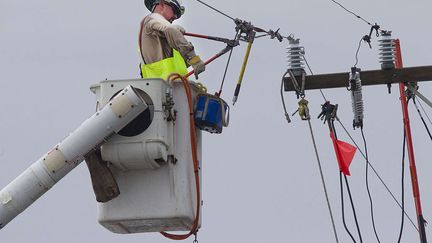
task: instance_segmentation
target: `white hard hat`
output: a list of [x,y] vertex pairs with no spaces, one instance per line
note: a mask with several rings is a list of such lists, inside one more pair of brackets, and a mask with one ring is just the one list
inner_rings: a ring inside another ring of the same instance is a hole
[[[184,6],[182,6],[182,0],[162,0],[163,1],[168,4],[173,8],[174,12],[177,16],[177,18],[179,18],[184,14],[185,10]],[[160,3],[161,0],[149,0],[145,0],[145,6],[152,12],[155,5],[159,3]]]

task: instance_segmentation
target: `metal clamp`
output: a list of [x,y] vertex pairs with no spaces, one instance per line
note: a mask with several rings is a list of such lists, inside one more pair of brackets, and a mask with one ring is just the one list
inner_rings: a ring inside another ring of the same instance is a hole
[[320,114],[319,114],[317,118],[325,121],[324,122],[324,123],[327,121],[335,121],[333,120],[337,118],[337,113],[338,105],[333,105],[328,101],[326,101],[322,106],[322,110]]

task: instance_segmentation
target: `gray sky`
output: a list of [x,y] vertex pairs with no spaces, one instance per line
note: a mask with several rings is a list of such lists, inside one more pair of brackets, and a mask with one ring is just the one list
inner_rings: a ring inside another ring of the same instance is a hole
[[[0,188],[5,186],[94,112],[95,98],[87,87],[104,79],[138,78],[137,34],[140,20],[148,13],[141,0],[127,1],[98,0],[52,1],[0,0],[0,81],[2,85],[0,125]],[[205,134],[203,157],[203,226],[199,234],[199,242],[334,242],[331,226],[307,125],[296,117],[291,125],[285,122],[279,95],[280,80],[287,67],[285,50],[287,43],[280,44],[274,40],[258,39],[254,45],[239,101],[232,110],[230,126],[220,135]],[[354,56],[359,40],[370,28],[329,1],[274,0],[270,2],[238,0],[217,0],[209,3],[233,16],[252,21],[258,27],[280,29],[284,35],[292,34],[301,39],[314,73],[347,72],[354,63]],[[116,235],[106,230],[96,222],[96,206],[86,166],[81,165],[0,232],[0,241],[14,243],[47,242],[141,242],[170,242],[158,234]],[[399,0],[342,1],[345,5],[370,21],[390,30],[401,40],[405,66],[431,65],[432,53],[430,28],[432,3],[426,0],[405,1]],[[399,199],[402,135],[402,121],[397,87],[393,85],[393,95],[388,95],[385,86],[364,87],[365,109],[365,132],[369,147],[370,160]],[[341,243],[350,241],[342,227],[338,170],[327,128],[315,118],[313,122]],[[425,220],[432,221],[432,186],[430,151],[432,144],[413,108],[411,117]],[[187,0],[187,14],[178,22],[190,32],[227,37],[234,37],[234,26],[231,21],[192,0]],[[375,218],[381,242],[397,242],[400,223],[400,210],[374,175],[370,174],[370,183],[375,205]],[[364,242],[376,242],[373,235],[365,186],[364,161],[358,154],[352,164],[350,181],[360,223]],[[345,89],[324,90],[328,99],[340,106],[339,117],[361,145],[359,130],[350,129],[352,115],[349,94]],[[244,44],[235,50],[223,96],[227,101],[231,100],[245,49]],[[226,57],[211,64],[200,78],[213,93],[219,87]],[[360,53],[359,67],[365,70],[378,69],[377,41],[374,37],[372,51],[363,43]],[[204,59],[224,48],[221,44],[191,39]],[[406,169],[406,210],[415,221],[415,217],[409,174]],[[320,112],[321,96],[316,91],[307,93],[313,118]],[[403,242],[418,242],[418,234],[406,219]],[[289,112],[296,110],[294,94],[286,93]],[[421,83],[421,92],[430,97],[432,84]],[[356,233],[349,207],[347,213],[349,228]],[[337,126],[341,140],[349,141],[346,134]],[[427,227],[428,237],[432,238],[431,229]]]

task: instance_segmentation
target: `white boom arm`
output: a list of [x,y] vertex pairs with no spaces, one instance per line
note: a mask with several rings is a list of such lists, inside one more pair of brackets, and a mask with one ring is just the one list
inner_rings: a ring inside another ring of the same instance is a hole
[[39,198],[81,162],[84,160],[84,156],[104,143],[115,133],[119,131],[124,127],[143,111],[147,109],[147,105],[137,93],[132,86],[127,86],[124,90],[114,97],[103,109],[98,111],[66,138],[26,170],[8,185],[0,191],[0,229],[7,224]]

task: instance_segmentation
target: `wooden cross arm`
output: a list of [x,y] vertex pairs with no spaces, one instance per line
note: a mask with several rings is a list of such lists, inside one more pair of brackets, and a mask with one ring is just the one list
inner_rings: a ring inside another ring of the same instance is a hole
[[[361,71],[360,74],[363,86],[407,82],[416,81],[414,82],[427,81],[432,81],[432,66],[421,66],[419,67],[411,67],[399,69],[383,70]],[[305,90],[347,87],[349,83],[349,71],[344,73],[340,73],[316,75],[310,75],[306,76],[305,86]],[[283,79],[284,83],[284,91],[295,91],[290,77],[286,77]],[[299,86],[301,86],[301,77],[296,77]]]

